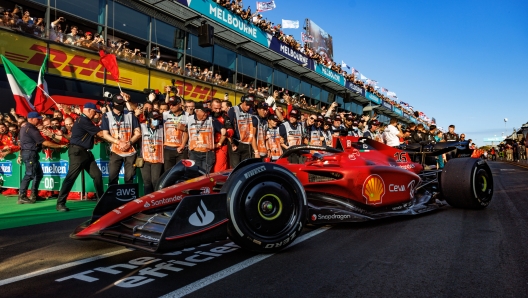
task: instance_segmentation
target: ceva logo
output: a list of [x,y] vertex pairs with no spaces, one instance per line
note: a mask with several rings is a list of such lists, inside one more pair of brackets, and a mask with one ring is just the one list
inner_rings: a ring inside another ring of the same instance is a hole
[[12,176],[12,162],[10,161],[4,161],[0,162],[0,174],[4,175],[5,176]]
[[207,208],[202,200],[201,200],[199,205],[197,207],[197,211],[190,216],[189,219],[189,223],[194,226],[204,226],[210,224],[214,219],[215,218],[214,213],[210,212]]
[[43,173],[44,176],[58,176],[61,178],[65,178],[68,171],[69,166],[69,162],[65,160],[61,160],[59,161],[43,161],[41,162],[41,166]]
[[[101,171],[102,173],[102,177],[104,177],[108,178],[109,176],[109,161],[105,160],[98,159],[97,158],[96,163]],[[124,165],[122,165],[120,170],[119,173],[119,178],[124,178]]]

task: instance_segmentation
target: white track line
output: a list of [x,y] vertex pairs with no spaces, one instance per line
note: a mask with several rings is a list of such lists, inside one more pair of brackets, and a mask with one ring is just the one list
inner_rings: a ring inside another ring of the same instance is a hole
[[[205,287],[228,276],[246,268],[257,263],[274,255],[275,254],[260,254],[255,256],[209,276],[192,283],[186,286],[169,293],[159,298],[166,298],[181,297],[187,295]],[[298,237],[289,247],[291,247],[306,240],[319,234],[331,228],[331,226],[325,226]]]
[[2,280],[0,280],[0,286],[6,285],[15,282],[41,275],[72,267],[87,263],[98,260],[110,257],[124,253],[132,251],[133,250],[127,249],[120,250],[104,254],[76,261],[53,267],[36,271],[22,275]]

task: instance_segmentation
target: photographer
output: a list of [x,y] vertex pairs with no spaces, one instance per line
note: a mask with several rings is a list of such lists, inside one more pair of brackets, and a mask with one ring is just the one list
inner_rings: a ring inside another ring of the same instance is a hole
[[253,94],[248,94],[241,97],[241,102],[240,104],[229,109],[228,115],[234,128],[235,133],[229,148],[229,155],[231,166],[231,168],[235,168],[240,162],[253,156],[253,151],[251,146],[253,137],[252,130],[252,117],[255,98]]
[[170,96],[168,99],[169,111],[163,113],[164,137],[163,151],[164,155],[164,171],[168,171],[177,163],[188,155],[186,147],[188,141],[187,122],[187,117],[184,113],[182,107],[182,98],[175,96]]
[[367,131],[363,133],[363,137],[374,140],[379,142],[383,142],[381,136],[378,131],[379,125],[380,127],[380,122],[377,120],[373,120],[369,122],[368,129]]
[[156,110],[152,110],[147,115],[146,122],[140,124],[142,136],[141,147],[141,153],[145,164],[141,168],[141,173],[144,184],[144,194],[146,195],[152,193],[163,170],[164,163],[163,150],[163,141],[164,137],[163,130],[163,116]]
[[60,17],[54,21],[50,24],[51,28],[49,35],[49,39],[56,42],[61,42],[62,37],[62,33],[60,28],[61,26],[60,22],[61,23],[65,22],[67,20],[63,17]]
[[141,132],[137,117],[131,112],[124,110],[126,102],[130,101],[130,96],[122,91],[121,94],[113,95],[112,100],[113,105],[112,110],[104,114],[101,128],[106,139],[111,137],[120,140],[118,144],[112,144],[109,165],[109,185],[118,184],[118,177],[121,166],[124,164],[125,175],[125,184],[132,183],[135,170],[136,151],[132,145],[141,139]]
[[389,124],[383,133],[383,139],[385,144],[392,147],[398,147],[400,144],[400,138],[404,138],[404,135],[401,128],[401,125],[396,118],[391,118]]

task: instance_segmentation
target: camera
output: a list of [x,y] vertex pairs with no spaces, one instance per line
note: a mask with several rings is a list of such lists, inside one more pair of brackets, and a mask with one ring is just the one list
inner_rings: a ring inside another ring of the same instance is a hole
[[178,93],[178,91],[177,87],[173,86],[171,86],[171,92]]
[[111,98],[115,95],[107,91],[103,93],[103,97],[109,99],[113,99]]

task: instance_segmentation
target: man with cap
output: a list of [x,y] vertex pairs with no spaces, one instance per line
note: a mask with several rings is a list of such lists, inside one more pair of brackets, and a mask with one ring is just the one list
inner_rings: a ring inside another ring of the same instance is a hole
[[307,138],[307,141],[309,145],[318,146],[324,146],[324,138],[322,134],[322,123],[319,121],[324,121],[324,119],[321,115],[317,115],[313,112],[306,120],[306,124],[305,126]]
[[[17,161],[20,165],[23,162],[25,166],[25,174],[21,181],[20,186],[18,204],[31,204],[38,200],[46,200],[38,196],[38,188],[43,176],[43,172],[39,160],[39,151],[41,151],[43,146],[53,148],[66,148],[68,145],[60,145],[44,139],[40,133],[36,126],[42,122],[42,117],[36,112],[29,112],[27,118],[27,123],[21,128],[19,137],[21,152]],[[27,192],[29,184],[33,179],[30,198],[27,197]]]
[[162,124],[163,117],[158,110],[153,110],[148,113],[144,123],[140,124],[142,136],[141,145],[141,152],[144,162],[143,167],[140,168],[144,186],[144,194],[146,195],[152,193],[157,182],[163,171],[164,162],[163,151],[163,143],[164,137],[163,122]]
[[339,136],[341,135],[343,131],[342,122],[342,118],[340,115],[336,114],[333,119],[333,123],[332,128],[331,126],[333,136]]
[[331,118],[324,118],[323,123],[322,135],[324,139],[323,146],[327,146],[332,147],[333,145],[333,135],[332,124],[333,122]]
[[[118,139],[111,136],[105,136],[101,129],[93,123],[93,119],[97,113],[101,113],[94,103],[85,103],[82,113],[76,120],[72,128],[70,143],[68,152],[69,160],[69,166],[67,174],[63,182],[58,196],[56,209],[59,211],[66,211],[70,210],[65,205],[68,196],[79,174],[84,170],[89,174],[93,181],[99,200],[103,194],[103,189],[102,174],[95,160],[94,156],[90,150],[93,149],[95,137],[102,138],[111,143],[119,144],[121,142]],[[125,144],[122,140],[120,145],[124,146]]]
[[138,119],[133,112],[125,110],[125,103],[130,100],[130,96],[122,91],[121,94],[114,95],[112,99],[112,110],[104,114],[101,127],[106,139],[111,137],[120,141],[112,144],[110,149],[109,172],[109,185],[118,184],[119,172],[124,163],[124,179],[125,184],[132,183],[135,172],[136,149],[132,146],[141,139],[141,132]]
[[283,152],[281,143],[282,144],[284,143],[284,139],[280,136],[280,132],[279,125],[281,123],[277,115],[271,113],[268,117],[268,129],[266,135],[266,147],[268,151],[268,155],[271,161],[275,161],[279,159]]
[[163,115],[164,142],[163,144],[164,172],[168,171],[177,163],[188,155],[186,147],[188,142],[187,121],[188,118],[185,114],[182,108],[183,100],[178,96],[170,96],[167,100],[169,107],[169,111],[164,112]]
[[[299,121],[301,117],[300,111],[296,109],[292,109],[289,114],[288,121],[281,124],[279,132],[284,141],[281,145],[285,150],[293,146],[300,145],[303,143],[303,137],[302,128]],[[293,163],[300,163],[300,156],[296,154],[291,154],[288,160]]]
[[[217,120],[210,116],[210,110],[207,104],[203,102],[197,102],[195,105],[195,114],[187,119],[187,123],[189,135],[189,158],[208,173],[211,171],[215,162],[215,154],[214,149],[219,148],[225,137],[225,130]],[[215,144],[214,139],[215,134],[221,134],[221,140]]]
[[268,129],[268,123],[269,105],[264,101],[256,103],[257,114],[252,116],[252,133],[253,135],[252,146],[255,158],[265,158],[268,154],[268,150],[266,146],[266,133]]
[[374,119],[375,120],[370,121],[368,126],[368,130],[367,131],[363,133],[363,137],[374,140],[379,141],[381,141],[381,137],[377,130],[379,129],[380,123],[378,120]]
[[252,129],[252,117],[255,98],[254,94],[248,94],[243,96],[242,96],[240,104],[231,108],[228,112],[228,114],[234,129],[234,135],[231,141],[231,146],[229,146],[229,156],[232,169],[237,166],[242,161],[254,156],[254,150],[252,150],[252,142],[253,138]]
[[346,136],[351,136],[358,137],[360,136],[358,128],[359,123],[352,114],[347,114],[345,117],[345,123],[341,133]]

